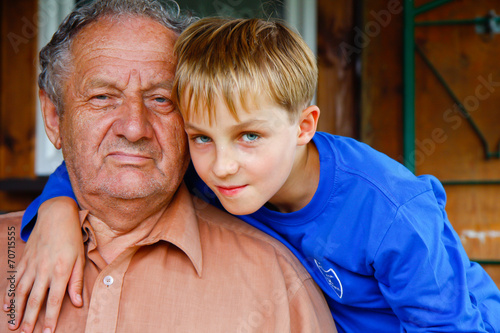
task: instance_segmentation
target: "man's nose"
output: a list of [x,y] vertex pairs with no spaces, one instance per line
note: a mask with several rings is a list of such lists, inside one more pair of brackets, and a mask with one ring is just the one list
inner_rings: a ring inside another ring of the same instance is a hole
[[153,133],[153,128],[150,119],[151,116],[149,111],[145,105],[142,99],[135,99],[125,103],[122,107],[118,116],[119,118],[115,123],[114,130],[116,135],[125,137],[130,142],[136,142],[144,138],[148,139],[152,137]]
[[220,178],[224,178],[231,175],[235,174],[239,168],[239,163],[237,158],[237,154],[230,147],[224,146],[226,147],[221,147],[217,149],[215,162],[213,167],[213,171],[216,176]]

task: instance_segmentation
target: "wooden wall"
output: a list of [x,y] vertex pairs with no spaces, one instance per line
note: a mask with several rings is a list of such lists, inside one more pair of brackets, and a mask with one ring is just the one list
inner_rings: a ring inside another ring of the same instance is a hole
[[[385,153],[391,157],[401,161],[403,148],[402,141],[402,91],[403,87],[402,76],[402,67],[403,47],[402,42],[403,20],[401,0],[396,2],[400,6],[390,12],[388,6],[388,1],[380,0],[364,1],[362,13],[362,23],[356,33],[356,46],[362,50],[361,91],[360,140]],[[379,27],[378,34],[376,28],[369,36],[366,32],[371,25]],[[385,13],[386,19],[380,19]]]
[[[360,139],[396,159],[403,161],[402,97],[403,15],[397,9],[390,16],[381,14],[391,13],[390,4],[401,5],[401,1],[371,0],[364,2],[362,31],[370,38],[363,49],[362,62]],[[446,184],[451,181],[480,182],[500,180],[500,160],[496,158],[486,159],[480,140],[472,128],[457,110],[456,104],[418,53],[416,59],[416,113],[415,164],[417,174],[433,174]],[[489,145],[490,151],[498,150],[500,127],[500,67],[498,63],[500,35],[477,35],[474,25],[447,26],[417,27],[415,31],[416,42],[437,69],[461,102],[466,104]],[[445,185],[448,197],[447,210],[450,220],[459,234],[470,257],[477,260],[500,261],[500,183],[488,185]],[[485,16],[490,9],[500,13],[500,2],[493,0],[476,1],[457,0],[416,17],[416,21],[472,19]],[[500,286],[500,265],[490,265],[486,267]],[[377,35],[375,28],[370,29],[369,22],[378,22],[380,28]],[[429,2],[429,0],[413,1],[416,7]]]
[[355,23],[355,16],[356,12],[353,0],[334,1],[328,0],[318,0],[318,66],[319,72],[317,102],[321,112],[318,128],[321,131],[353,137],[358,137],[358,124],[357,113],[358,107],[357,90],[357,84],[355,72],[355,66],[360,56],[360,52],[354,52],[349,54],[341,49],[339,45],[350,45],[353,37],[353,27]]
[[0,211],[23,210],[34,197],[33,193],[24,192],[22,188],[15,191],[6,191],[5,179],[34,178],[35,123],[36,91],[36,75],[37,71],[35,62],[37,50],[36,8],[37,4],[36,0],[17,0],[15,1],[2,1],[0,5],[1,10],[0,69],[0,182]]
[[[497,55],[500,51],[500,34],[477,34],[475,25],[461,25],[440,27],[419,27],[416,31],[417,42],[425,54],[439,71],[460,102],[465,106],[489,146],[489,152],[499,152],[500,134],[500,113],[497,108],[500,103],[500,68]],[[417,111],[417,136],[421,143],[422,158],[417,167],[417,173],[432,173],[445,182],[452,180],[480,182],[500,180],[500,158],[487,159],[480,138],[473,128],[457,110],[457,105],[450,97],[432,74],[421,57],[417,57]],[[447,208],[450,218],[462,239],[464,246],[471,257],[486,260],[500,260],[500,182],[495,185],[460,185],[446,186],[448,197]],[[500,2],[493,0],[477,2],[464,0],[454,2],[423,15],[419,20],[466,19],[486,16],[489,10],[500,11]],[[435,141],[432,135],[433,131],[442,131],[441,139]],[[499,269],[492,266],[490,270],[495,277],[500,277]]]

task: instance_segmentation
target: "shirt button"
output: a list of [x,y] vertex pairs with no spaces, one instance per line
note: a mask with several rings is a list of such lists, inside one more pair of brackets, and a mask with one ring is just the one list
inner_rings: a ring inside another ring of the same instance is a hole
[[109,286],[113,284],[114,280],[113,280],[112,276],[107,276],[105,277],[104,277],[103,281],[105,285]]

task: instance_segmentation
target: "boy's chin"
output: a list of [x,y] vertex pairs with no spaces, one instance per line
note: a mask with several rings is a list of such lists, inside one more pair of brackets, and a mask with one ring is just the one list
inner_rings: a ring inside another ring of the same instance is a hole
[[228,199],[218,197],[221,203],[226,211],[233,215],[248,215],[254,213],[259,210],[262,206],[257,204],[257,205],[253,204],[247,205],[249,204],[244,204],[242,199],[242,202],[228,202]]
[[230,207],[230,209],[226,209],[230,214],[235,215],[249,215],[253,213],[254,213],[260,209],[260,207],[255,209],[248,209],[248,207],[242,208],[234,208]]

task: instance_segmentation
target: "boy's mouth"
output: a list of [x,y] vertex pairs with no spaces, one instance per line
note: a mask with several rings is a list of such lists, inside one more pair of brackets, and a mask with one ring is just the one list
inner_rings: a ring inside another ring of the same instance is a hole
[[242,185],[240,186],[216,186],[216,187],[219,192],[220,193],[225,196],[234,196],[240,193],[247,185]]

